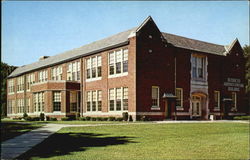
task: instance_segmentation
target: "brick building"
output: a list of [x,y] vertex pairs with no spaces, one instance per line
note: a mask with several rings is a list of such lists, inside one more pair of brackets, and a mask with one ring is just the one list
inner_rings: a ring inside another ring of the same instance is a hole
[[227,118],[231,116],[246,114],[248,110],[244,92],[245,76],[243,52],[238,40],[234,40],[230,45],[221,45],[209,43],[162,32],[158,28],[150,16],[139,26],[112,36],[51,57],[45,56],[40,58],[37,62],[17,68],[8,78],[8,107],[7,109],[9,117],[15,117],[22,116],[25,111],[30,116],[36,116],[43,112],[46,116],[62,118],[62,117],[75,115],[78,111],[83,116],[122,116],[122,112],[127,112],[135,119],[140,116],[144,116],[156,119],[208,119],[209,115],[213,115],[217,118]]

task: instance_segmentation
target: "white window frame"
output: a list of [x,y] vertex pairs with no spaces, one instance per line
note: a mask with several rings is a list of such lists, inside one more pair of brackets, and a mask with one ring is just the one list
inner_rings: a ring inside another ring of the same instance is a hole
[[177,90],[180,90],[181,94],[181,99],[180,97],[181,105],[182,106],[177,106],[176,104],[176,109],[179,110],[183,110],[183,88],[176,88],[176,92],[175,90],[176,94],[177,97]]
[[[99,98],[99,97],[98,93],[101,92],[101,97],[102,95],[102,90],[88,90],[90,91],[86,91],[86,112],[90,113],[88,112],[102,112],[102,106],[100,111],[99,109],[98,111],[98,102],[100,100],[101,102],[102,104],[102,98],[101,101]],[[93,110],[93,102],[96,102],[96,110],[94,111]],[[88,111],[87,107],[87,103],[90,102],[90,111]],[[96,99],[97,100],[93,101],[93,96],[94,92],[96,95]],[[90,101],[88,101],[88,93],[90,93]]]
[[[129,110],[124,110],[123,102],[124,100],[124,93],[123,95],[124,91],[124,88],[127,88],[128,94],[129,92],[129,88],[127,87],[119,87],[117,88],[109,88],[108,93],[108,111],[110,112],[120,112],[127,111]],[[121,89],[121,110],[117,110],[117,105],[116,103],[117,99],[117,89]],[[112,90],[114,90],[114,110],[112,111],[110,109],[110,90],[114,89]],[[129,102],[129,95],[127,98]]]
[[14,79],[10,79],[9,81],[8,79],[8,95],[14,94],[15,92]]
[[[160,109],[160,100],[159,96],[160,90],[159,86],[152,86],[151,89],[151,109]],[[152,92],[153,88],[158,90],[157,97],[157,106],[154,106],[152,103],[153,97],[153,93]]]
[[42,70],[38,72],[38,82],[40,83],[48,81],[48,73],[47,69],[43,70]]
[[[101,80],[102,78],[102,57],[101,55],[97,55],[95,56],[91,56],[93,57],[86,58],[85,63],[86,65],[85,66],[86,70],[85,68],[85,73],[87,76],[87,71],[89,68],[90,72],[90,77],[89,79],[86,75],[86,82],[96,81],[97,80]],[[95,67],[96,76],[94,77],[93,78],[92,71]],[[99,77],[98,74],[98,67],[101,67],[101,74]],[[95,59],[95,63],[94,61]],[[89,64],[88,62],[89,60]]]
[[17,93],[21,93],[24,92],[24,78],[26,77],[23,76],[19,76],[21,77],[17,77]]
[[[81,79],[81,75],[79,75],[79,78],[77,73],[80,72],[81,68],[80,65],[81,67],[81,62],[82,61],[78,60],[73,62],[67,63],[67,81],[80,81]],[[74,80],[73,78],[74,76]]]
[[[125,72],[123,72],[123,70],[124,62],[127,61],[128,61],[128,59],[129,53],[128,48],[121,48],[123,49],[119,49],[108,53],[108,78],[114,78],[123,76],[127,76],[128,74],[128,70]],[[121,61],[119,61],[121,64],[121,73],[116,73],[116,70],[117,66],[116,68],[117,59],[117,55],[120,51],[121,53]],[[114,54],[114,74],[111,75],[110,72],[110,55],[113,54]],[[127,55],[127,59],[126,60],[124,58],[124,54],[128,54]],[[126,53],[125,52],[126,50]]]
[[[202,80],[202,81],[206,80],[206,67],[207,65],[206,56],[199,55],[193,54],[191,56],[191,76],[193,80]],[[202,70],[202,77],[199,77],[199,68],[200,68],[198,64],[198,63],[200,59]],[[196,77],[193,76],[194,72],[197,73],[196,74]],[[196,70],[194,71],[193,68],[195,66]],[[194,61],[197,63],[194,64],[193,60]]]

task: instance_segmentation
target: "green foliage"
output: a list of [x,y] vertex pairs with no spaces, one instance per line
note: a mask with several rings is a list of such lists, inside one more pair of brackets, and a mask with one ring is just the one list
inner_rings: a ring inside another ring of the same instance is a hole
[[108,121],[115,121],[115,117],[108,117]]
[[114,120],[119,121],[123,121],[123,117],[118,117]]
[[61,120],[64,121],[69,121],[71,119],[68,117],[62,117]]
[[233,118],[235,119],[233,120],[250,120],[250,116],[237,116]]
[[123,112],[122,115],[124,121],[128,121],[128,112]]
[[40,113],[40,120],[43,121],[44,121],[45,117],[45,114],[44,113]]
[[26,113],[24,113],[23,116],[24,120],[27,116],[28,118],[28,114]]
[[9,66],[8,64],[1,62],[1,94],[0,92],[1,104],[0,102],[1,107],[0,112],[1,110],[1,117],[7,115],[7,78],[10,73],[17,67],[13,66]]
[[57,121],[57,118],[53,117],[49,117],[51,118],[48,120],[53,121]]

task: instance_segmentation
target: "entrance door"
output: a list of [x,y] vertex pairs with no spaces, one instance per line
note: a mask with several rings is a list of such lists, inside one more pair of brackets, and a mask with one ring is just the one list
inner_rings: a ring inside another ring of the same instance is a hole
[[201,116],[201,97],[197,96],[193,96],[192,99],[192,115],[193,117],[197,117]]

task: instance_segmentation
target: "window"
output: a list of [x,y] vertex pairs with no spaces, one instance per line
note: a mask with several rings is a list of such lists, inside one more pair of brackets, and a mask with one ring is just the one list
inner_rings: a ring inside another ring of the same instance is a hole
[[155,86],[152,86],[152,107],[158,108],[159,106],[159,87]]
[[7,103],[7,113],[10,114],[14,113],[15,104],[15,100],[8,100]]
[[236,92],[232,92],[232,110],[237,110],[237,93]]
[[87,94],[87,111],[93,111],[93,112],[97,111],[101,111],[102,107],[102,91],[100,90],[95,90],[93,91],[88,91]]
[[109,75],[114,75],[128,72],[128,49],[122,49],[114,51],[110,53],[109,54]]
[[61,111],[61,92],[55,91],[57,92],[53,92],[53,111]]
[[183,89],[181,88],[176,88],[176,98],[177,96],[176,101],[176,108],[178,109],[179,108],[183,108]]
[[76,81],[80,80],[80,61],[75,62],[69,63],[68,62],[67,69],[67,80],[72,81]]
[[86,60],[87,64],[86,69],[87,75],[87,79],[95,78],[100,77],[101,77],[102,71],[101,72],[102,61],[101,63],[102,59],[101,56],[96,56],[89,58]]
[[22,77],[18,77],[17,80],[17,92],[25,90],[24,89],[24,76],[20,76]]
[[123,89],[123,110],[128,110],[128,88],[126,87],[124,88]]
[[123,111],[128,110],[128,88],[126,87],[123,87],[119,88],[115,88],[109,89],[109,111]]
[[17,99],[17,113],[24,113],[24,99]]
[[36,83],[35,82],[35,76],[33,72],[32,74],[28,74],[26,77],[27,86],[26,87],[27,90],[30,90],[31,83],[32,84]]
[[62,66],[56,66],[58,67],[53,67],[51,70],[51,80],[62,80]]
[[38,80],[39,82],[43,82],[48,80],[48,74],[47,70],[42,70],[44,71],[40,71],[38,74]]
[[200,57],[192,56],[192,78],[199,79],[204,79],[205,77],[205,57]]
[[8,94],[14,93],[15,91],[14,83],[14,79],[10,79],[9,81],[8,79]]
[[26,103],[25,112],[28,113],[30,112],[30,98],[26,98]]
[[73,112],[77,112],[77,99],[78,95],[76,91],[70,91],[70,111]]
[[214,109],[220,109],[220,92],[218,91],[214,91]]
[[34,112],[43,112],[44,110],[44,92],[36,92],[38,93],[34,93],[33,96],[34,110]]

